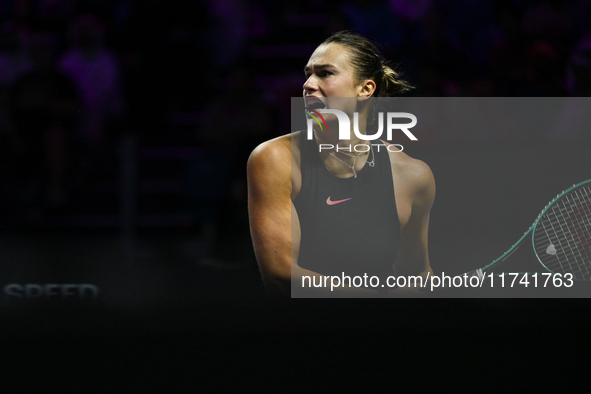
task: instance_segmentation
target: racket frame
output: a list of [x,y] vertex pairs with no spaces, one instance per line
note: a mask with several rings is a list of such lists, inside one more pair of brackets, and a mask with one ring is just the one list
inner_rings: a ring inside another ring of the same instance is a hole
[[[531,233],[532,248],[536,257],[542,266],[549,272],[553,274],[562,275],[552,271],[547,267],[542,262],[536,251],[534,243],[535,228],[543,216],[552,205],[562,197],[580,186],[591,183],[591,179],[588,179],[572,186],[560,193],[547,204],[530,227],[516,243],[512,245],[510,249],[509,249],[499,257],[489,264],[478,270],[482,273],[486,270],[504,261],[512,255],[521,245],[529,234]],[[572,278],[577,281],[583,281],[585,280]]]

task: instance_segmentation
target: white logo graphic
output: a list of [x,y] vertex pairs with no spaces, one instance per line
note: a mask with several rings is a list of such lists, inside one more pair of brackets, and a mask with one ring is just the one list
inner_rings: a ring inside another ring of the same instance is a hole
[[[417,124],[417,120],[416,116],[410,113],[402,112],[387,112],[387,118],[386,131],[388,140],[392,140],[392,131],[399,128],[410,140],[417,141],[417,138],[408,130]],[[319,109],[315,111],[321,114],[328,113],[336,115],[339,125],[339,140],[350,140],[351,138],[349,117],[342,111],[334,109]],[[376,133],[372,135],[367,135],[360,133],[359,128],[358,114],[356,111],[353,116],[353,130],[355,134],[359,139],[367,141],[377,140],[382,135],[384,127],[384,117],[382,112],[378,113],[378,129]],[[313,119],[307,118],[307,136],[308,140],[313,140]],[[412,121],[409,123],[393,123],[393,118],[407,118]]]

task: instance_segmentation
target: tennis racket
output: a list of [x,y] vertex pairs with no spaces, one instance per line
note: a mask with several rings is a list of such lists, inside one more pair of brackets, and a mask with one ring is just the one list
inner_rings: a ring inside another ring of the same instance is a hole
[[544,268],[552,273],[561,275],[572,274],[572,280],[591,281],[591,178],[573,186],[559,194],[544,208],[530,228],[526,232],[513,246],[502,255],[491,263],[484,267],[467,273],[468,276],[477,276],[481,278],[485,275],[485,271],[504,261],[510,256],[530,237],[535,255]]

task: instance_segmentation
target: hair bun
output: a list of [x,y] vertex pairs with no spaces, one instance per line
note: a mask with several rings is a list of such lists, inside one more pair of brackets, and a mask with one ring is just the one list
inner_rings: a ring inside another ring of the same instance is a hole
[[402,79],[401,80],[399,75],[396,71],[386,64],[383,64],[381,72],[382,76],[381,81],[381,88],[379,94],[381,96],[390,96],[403,93],[412,89],[414,87]]

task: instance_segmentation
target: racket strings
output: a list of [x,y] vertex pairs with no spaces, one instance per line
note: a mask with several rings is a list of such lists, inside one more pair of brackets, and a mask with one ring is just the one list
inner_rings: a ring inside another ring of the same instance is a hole
[[536,251],[543,264],[553,271],[568,272],[585,277],[591,277],[589,270],[589,236],[590,220],[589,216],[591,195],[588,189],[575,192],[565,196],[554,204],[551,210],[547,211],[540,223],[545,235],[540,242],[538,238]]
[[[590,243],[591,239],[591,224],[590,205],[588,202],[585,207],[579,207],[574,213],[575,218],[574,222],[579,226],[575,226],[575,231],[582,241],[581,243],[584,252],[587,258],[591,258],[591,247]],[[587,200],[587,201],[591,200],[591,193],[587,192],[584,196]]]
[[[583,190],[580,192],[575,190],[571,196],[566,196],[566,200],[570,204],[569,208],[571,208],[568,219],[569,240],[574,243],[573,248],[573,252],[575,259],[575,263],[581,274],[586,273],[582,278],[589,278],[591,274],[589,274],[590,267],[589,250],[589,230],[590,222],[589,218],[590,204],[588,193]],[[580,261],[584,262],[582,266]]]
[[[589,233],[588,229],[589,225],[589,212],[590,210],[589,201],[584,198],[575,191],[571,197],[572,202],[567,194],[566,199],[569,203],[569,208],[573,208],[568,217],[569,240],[574,240],[575,244],[574,245],[573,252],[575,252],[576,262],[581,261],[587,262],[581,267],[579,264],[578,268],[584,267],[589,278]],[[576,203],[580,201],[583,203]]]
[[536,253],[542,264],[552,271],[558,273],[572,273],[576,279],[591,279],[591,189],[587,187],[579,187],[566,194],[552,204],[538,221],[534,235],[534,246]]
[[[570,268],[571,273],[578,271],[582,272],[583,267],[589,277],[588,257],[585,259],[581,253],[581,249],[578,245],[588,244],[587,237],[583,236],[583,239],[576,230],[577,225],[584,224],[583,216],[576,217],[576,214],[581,212],[581,207],[583,207],[586,212],[589,212],[589,203],[582,199],[575,193],[575,197],[571,198],[572,196],[566,195],[562,203],[563,210],[560,211],[562,217],[561,219],[566,223],[565,240],[568,247],[567,252],[572,252],[572,256],[565,252],[565,257]],[[565,211],[569,213],[568,218],[567,218],[562,215]],[[563,225],[561,220],[560,224],[562,229]],[[581,265],[581,262],[588,262]],[[575,233],[573,235],[573,229]]]
[[[550,242],[546,248],[545,253],[556,257],[556,261],[560,267],[558,271],[562,273],[574,271],[571,262],[574,256],[569,256],[569,252],[572,251],[568,238],[564,236],[565,232],[563,226],[564,217],[562,213],[564,206],[560,207],[557,203],[551,207],[551,211],[547,211],[547,214],[542,217],[542,221],[541,223],[547,238]],[[552,271],[556,272],[556,267],[555,269]],[[547,221],[543,219],[548,219]]]

